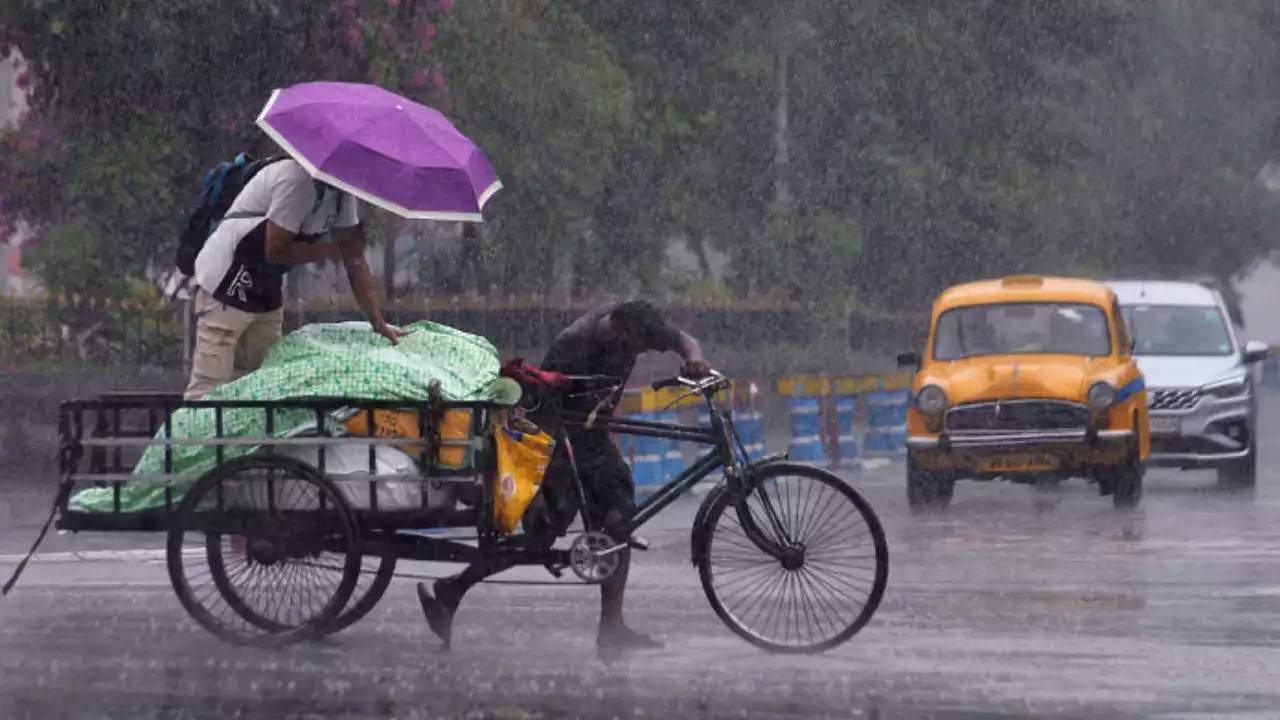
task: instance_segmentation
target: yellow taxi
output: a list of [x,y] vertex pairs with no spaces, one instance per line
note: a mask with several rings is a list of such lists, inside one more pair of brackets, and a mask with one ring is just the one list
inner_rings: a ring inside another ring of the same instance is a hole
[[905,353],[897,357],[900,365],[917,367],[907,419],[907,484],[909,504],[914,508],[947,505],[957,479],[1002,479],[1051,487],[1067,477],[1088,477],[1118,507],[1136,507],[1141,497],[1144,466],[1149,450],[1147,403],[1143,377],[1136,364],[1116,296],[1106,285],[1088,280],[1034,276],[1013,276],[955,286],[942,293],[934,303],[924,355]]

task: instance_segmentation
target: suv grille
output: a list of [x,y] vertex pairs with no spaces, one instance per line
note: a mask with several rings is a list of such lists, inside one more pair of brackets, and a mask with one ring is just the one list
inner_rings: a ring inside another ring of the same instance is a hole
[[946,429],[950,431],[988,430],[1078,429],[1088,427],[1090,412],[1085,406],[1071,402],[1042,400],[1014,400],[1012,401],[975,403],[957,406],[947,412],[945,421]]
[[1149,394],[1149,410],[1186,410],[1195,406],[1203,394],[1199,389],[1189,388],[1191,389],[1155,389]]

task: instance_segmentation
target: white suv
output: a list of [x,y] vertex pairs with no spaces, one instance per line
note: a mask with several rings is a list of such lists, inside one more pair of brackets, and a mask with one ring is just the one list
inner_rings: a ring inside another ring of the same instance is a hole
[[1249,365],[1266,357],[1268,346],[1255,342],[1240,344],[1221,294],[1200,283],[1159,281],[1114,281],[1108,283],[1116,293],[1134,346],[1134,353],[1145,378],[1150,418],[1151,446],[1149,465],[1183,468],[1217,468],[1220,485],[1251,488],[1256,482],[1256,399]]

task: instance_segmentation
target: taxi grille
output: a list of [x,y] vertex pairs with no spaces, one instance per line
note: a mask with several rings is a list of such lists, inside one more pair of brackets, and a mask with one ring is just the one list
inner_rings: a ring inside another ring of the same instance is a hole
[[1155,389],[1150,392],[1149,399],[1149,410],[1186,410],[1194,407],[1202,396],[1202,390],[1192,388],[1190,389]]
[[1033,400],[1015,400],[1013,401],[976,403],[957,406],[947,412],[945,422],[947,431],[1065,429],[1082,429],[1089,425],[1090,411],[1083,405],[1061,401]]

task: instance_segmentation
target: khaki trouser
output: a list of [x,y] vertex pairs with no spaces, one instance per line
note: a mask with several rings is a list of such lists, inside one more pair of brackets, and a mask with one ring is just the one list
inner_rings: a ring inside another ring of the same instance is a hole
[[195,300],[195,313],[197,320],[196,342],[192,362],[191,378],[184,394],[185,399],[198,400],[215,387],[232,380],[237,343],[243,341],[246,365],[251,371],[260,367],[271,345],[282,336],[283,308],[264,313],[251,313],[228,306],[218,301],[202,288],[197,288]]

